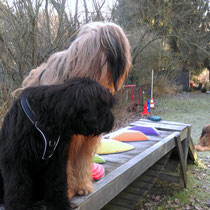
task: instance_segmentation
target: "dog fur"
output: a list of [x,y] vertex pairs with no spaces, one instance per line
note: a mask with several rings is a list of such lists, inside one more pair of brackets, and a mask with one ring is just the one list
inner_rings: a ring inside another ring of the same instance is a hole
[[210,151],[210,124],[207,124],[207,125],[203,127],[201,135],[199,141],[197,145],[195,145],[195,149],[198,151]]
[[[130,44],[124,32],[118,25],[111,23],[93,22],[82,26],[73,36],[70,41],[69,47],[65,50],[54,54],[48,59],[49,60],[30,72],[23,82],[21,90],[26,87],[33,86],[42,85],[61,84],[66,80],[73,77],[88,77],[97,81],[101,85],[108,89],[113,94],[121,88],[128,75],[131,68],[131,63]],[[97,137],[78,135],[74,135],[71,140],[67,168],[68,194],[70,199],[76,194],[83,195],[93,191],[92,182],[92,155],[96,152],[101,139],[101,136]]]
[[[114,101],[113,96],[103,87],[96,82],[88,78],[73,78],[61,85],[42,86],[26,88],[15,101],[6,115],[0,133],[0,166],[4,186],[0,186],[0,195],[4,195],[4,205],[7,210],[22,210],[31,209],[32,202],[41,199],[45,199],[48,210],[56,210],[60,209],[64,210],[71,209],[69,202],[67,190],[67,175],[66,170],[69,150],[69,146],[72,136],[83,135],[89,138],[95,138],[104,132],[109,132],[112,128],[114,122],[114,118],[111,111]],[[41,129],[48,139],[55,139],[60,135],[61,137],[57,147],[52,157],[42,160],[42,154],[44,146],[42,137],[33,124],[24,112],[21,106],[21,97],[27,98],[29,105],[37,117],[38,127]],[[76,159],[80,156],[72,156]]]

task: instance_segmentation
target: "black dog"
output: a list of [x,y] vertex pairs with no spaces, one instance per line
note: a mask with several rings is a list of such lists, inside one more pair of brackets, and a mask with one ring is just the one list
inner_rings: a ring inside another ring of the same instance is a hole
[[64,84],[47,86],[31,87],[24,90],[20,96],[14,103],[5,117],[0,133],[0,174],[2,175],[4,188],[0,185],[0,195],[4,197],[4,203],[6,210],[22,210],[31,209],[32,202],[43,199],[46,201],[47,209],[54,210],[62,210],[71,209],[67,195],[66,166],[70,137],[74,134],[81,134],[85,136],[96,136],[104,132],[108,132],[112,129],[114,118],[111,109],[113,106],[113,97],[107,90],[91,79],[85,78],[73,78]]

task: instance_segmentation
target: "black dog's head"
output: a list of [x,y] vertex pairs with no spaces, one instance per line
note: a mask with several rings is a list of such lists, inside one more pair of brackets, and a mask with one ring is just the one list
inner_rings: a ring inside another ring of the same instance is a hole
[[51,125],[52,123],[54,132],[57,128],[61,134],[71,135],[74,134],[81,134],[86,136],[93,135],[95,136],[105,132],[108,132],[112,129],[114,121],[114,117],[111,111],[114,103],[114,99],[107,89],[106,89],[93,80],[88,78],[72,78],[63,84],[59,85],[43,86],[28,88],[23,91],[23,95],[28,99],[29,103],[33,110],[36,114],[38,119],[38,125],[45,131],[50,133]]
[[91,135],[98,135],[104,132],[108,132],[112,129],[114,121],[114,117],[111,111],[114,103],[114,97],[110,94],[108,90],[104,88],[95,81],[91,79],[87,78],[74,78],[70,80],[65,84],[67,87],[65,92],[63,95],[62,103],[62,107],[60,107],[61,113],[62,118],[68,121],[68,122],[75,133],[82,134],[86,136]]

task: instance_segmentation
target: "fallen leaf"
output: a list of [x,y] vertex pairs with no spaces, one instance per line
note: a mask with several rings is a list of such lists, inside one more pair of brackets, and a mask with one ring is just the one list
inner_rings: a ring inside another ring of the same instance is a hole
[[193,197],[192,197],[188,200],[192,203],[196,202],[195,201],[195,198]]
[[201,203],[200,202],[196,197],[195,200],[197,203]]
[[201,210],[203,209],[199,206],[198,206],[193,207],[197,210]]
[[208,207],[210,207],[210,200],[205,203],[207,206]]
[[185,208],[185,210],[190,210],[191,208],[191,206],[190,205],[186,205]]
[[150,203],[145,203],[144,205],[147,207],[150,207],[154,204]]
[[160,201],[160,196],[156,196],[155,199],[156,202]]
[[166,206],[166,209],[170,208],[170,205],[168,203]]
[[169,206],[172,202],[170,199],[168,202]]

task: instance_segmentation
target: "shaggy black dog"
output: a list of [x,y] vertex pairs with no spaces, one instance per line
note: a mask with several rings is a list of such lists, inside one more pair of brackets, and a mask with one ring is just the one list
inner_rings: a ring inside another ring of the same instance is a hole
[[[0,133],[0,168],[4,187],[0,186],[0,195],[4,197],[4,203],[6,210],[22,210],[31,209],[33,201],[44,199],[46,202],[47,209],[54,210],[62,210],[71,209],[67,194],[67,190],[66,165],[70,139],[73,134],[81,134],[85,136],[96,136],[104,132],[108,132],[112,129],[114,118],[111,110],[114,101],[112,95],[107,90],[91,79],[85,78],[73,78],[64,84],[60,85],[43,86],[26,88],[14,103],[5,117]],[[2,184],[2,180],[0,180],[0,184]]]

